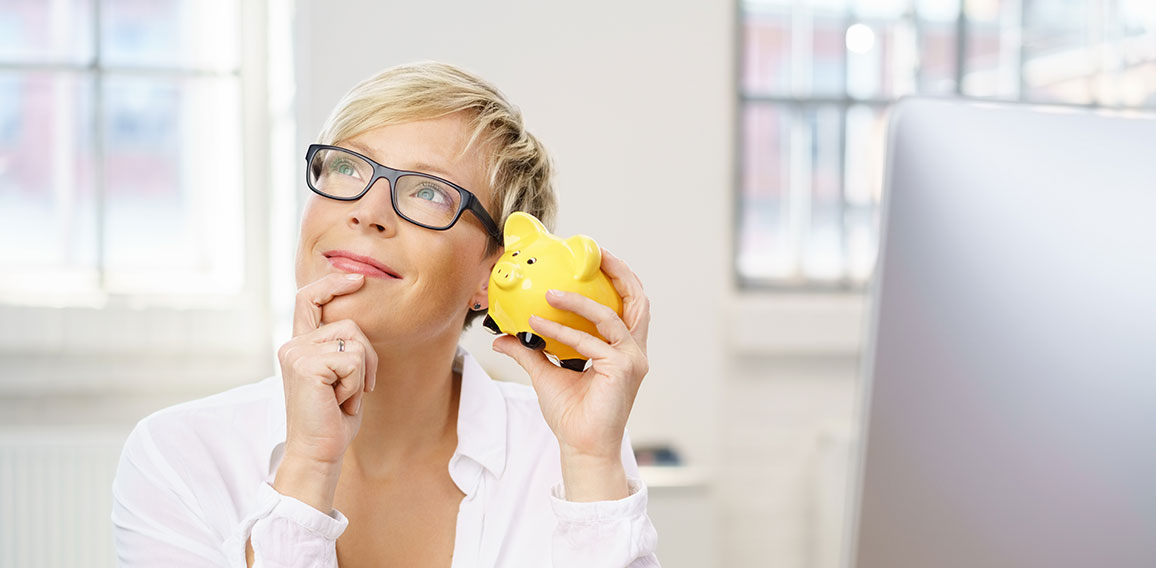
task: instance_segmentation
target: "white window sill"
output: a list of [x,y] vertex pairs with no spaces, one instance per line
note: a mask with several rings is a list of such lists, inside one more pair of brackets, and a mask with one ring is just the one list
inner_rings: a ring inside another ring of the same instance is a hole
[[0,351],[31,352],[82,352],[121,353],[158,352],[187,353],[193,351],[242,351],[267,347],[270,335],[262,310],[251,303],[238,301],[224,307],[187,309],[153,307],[136,309],[127,307],[66,307],[58,308],[0,305]]
[[0,316],[0,396],[39,396],[70,393],[132,392],[137,393],[202,392],[254,381],[272,374],[274,360],[270,331],[260,308],[235,306],[228,308],[204,309],[151,308],[51,308],[2,305]]
[[202,352],[182,354],[141,352],[132,354],[88,353],[17,353],[0,351],[0,398],[60,396],[132,394],[142,396],[169,394],[205,395],[262,379],[274,374],[275,358],[268,352]]

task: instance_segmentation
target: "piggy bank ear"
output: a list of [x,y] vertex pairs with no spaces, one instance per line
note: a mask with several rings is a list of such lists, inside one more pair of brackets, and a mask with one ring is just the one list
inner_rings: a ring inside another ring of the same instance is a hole
[[504,227],[504,246],[507,250],[517,247],[519,242],[528,243],[549,232],[535,216],[517,210],[508,217]]
[[565,240],[565,244],[570,251],[574,259],[575,277],[581,280],[587,280],[591,278],[600,270],[601,260],[600,248],[593,239],[585,235],[575,235]]

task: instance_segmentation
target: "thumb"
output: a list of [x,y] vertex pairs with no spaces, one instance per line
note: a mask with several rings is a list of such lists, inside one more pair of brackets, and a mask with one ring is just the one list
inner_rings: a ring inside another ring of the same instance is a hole
[[529,374],[531,379],[535,380],[545,365],[554,366],[542,351],[530,349],[523,346],[517,338],[511,335],[503,335],[495,339],[492,346],[495,351],[506,355],[512,358]]

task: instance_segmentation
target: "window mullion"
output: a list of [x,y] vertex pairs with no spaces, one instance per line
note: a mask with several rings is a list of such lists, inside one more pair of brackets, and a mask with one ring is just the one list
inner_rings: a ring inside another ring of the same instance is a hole
[[102,19],[101,8],[102,0],[93,0],[92,36],[93,44],[92,50],[93,119],[93,166],[94,178],[93,183],[95,214],[96,265],[98,293],[107,298],[107,275],[105,233],[107,192],[105,170],[105,148],[104,93],[101,45]]

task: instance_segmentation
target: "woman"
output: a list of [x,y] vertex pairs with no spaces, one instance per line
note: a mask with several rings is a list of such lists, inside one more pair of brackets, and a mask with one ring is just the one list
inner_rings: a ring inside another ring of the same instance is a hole
[[129,566],[655,566],[656,532],[646,514],[646,490],[638,474],[624,426],[648,364],[645,353],[650,307],[639,280],[622,261],[604,250],[602,266],[624,299],[623,317],[579,295],[549,295],[551,304],[592,320],[606,341],[553,322],[532,320],[536,333],[570,344],[592,361],[583,373],[562,368],[508,336],[497,337],[493,349],[513,358],[531,376],[533,387],[492,381],[458,342],[462,331],[486,311],[488,275],[502,251],[498,229],[511,212],[523,209],[551,225],[556,205],[547,154],[523,126],[518,112],[492,85],[445,63],[422,63],[393,67],[355,86],[337,106],[307,156],[306,181],[312,192],[303,215],[296,265],[297,293],[292,338],[279,349],[280,376],[160,411],[140,422],[126,443],[114,485],[114,520],[120,561]]

